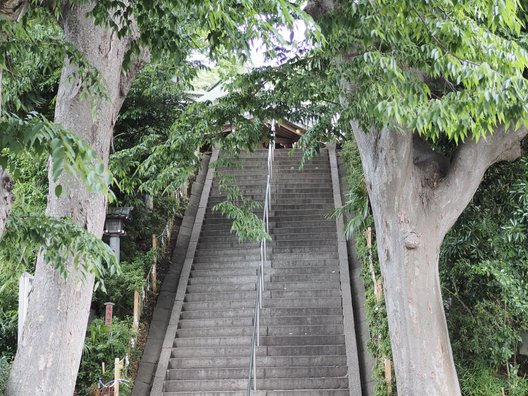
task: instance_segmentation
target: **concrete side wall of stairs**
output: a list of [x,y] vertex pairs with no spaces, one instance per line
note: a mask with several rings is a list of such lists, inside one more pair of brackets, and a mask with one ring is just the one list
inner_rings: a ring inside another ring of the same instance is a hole
[[[376,381],[374,375],[375,360],[367,347],[370,336],[367,320],[365,288],[361,274],[362,268],[362,264],[359,259],[356,249],[356,242],[354,234],[347,242],[350,267],[350,276],[355,328],[356,337],[358,341],[358,361],[360,369],[361,384],[363,396],[375,396]],[[338,151],[337,157],[341,184],[341,196],[344,201],[349,187],[346,184],[346,168],[344,160]],[[345,221],[350,220],[346,217]]]
[[[265,275],[264,307],[261,318],[260,346],[257,351],[257,395],[361,395],[361,390],[351,303],[341,295],[342,286],[347,288],[349,299],[348,266],[344,277],[342,251],[344,240],[339,238],[335,220],[327,217],[335,205],[335,173],[333,179],[327,150],[306,164],[303,171],[299,171],[300,152],[293,155],[284,150],[277,150],[275,159],[270,224],[273,243],[269,244]],[[225,198],[225,193],[219,189],[220,178],[207,174],[212,185],[209,193],[202,197],[203,225],[197,220],[190,240],[196,244],[185,260],[189,264],[188,281],[182,276],[180,283],[181,302],[177,296],[151,395],[245,395],[247,382],[259,247],[257,243],[240,243],[230,231],[231,223],[220,214],[212,210],[213,206]],[[263,202],[266,173],[266,151],[260,150],[242,156],[243,168],[221,169],[244,193],[259,202]]]
[[175,248],[172,256],[170,268],[163,281],[150,325],[147,341],[140,361],[136,378],[132,392],[132,396],[147,396],[150,392],[154,376],[157,366],[166,330],[169,322],[170,314],[173,305],[179,278],[184,262],[185,254],[190,240],[191,234],[209,165],[210,156],[206,155],[202,161],[199,171],[195,180],[192,185],[188,204],[179,230]]

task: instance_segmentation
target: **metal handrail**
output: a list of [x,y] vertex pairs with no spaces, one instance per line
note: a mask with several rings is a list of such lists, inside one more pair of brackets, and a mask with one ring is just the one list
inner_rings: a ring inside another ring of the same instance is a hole
[[[264,264],[267,258],[267,238],[262,238],[260,242],[260,260],[257,271],[256,290],[255,311],[253,319],[253,327],[250,359],[248,372],[247,395],[251,395],[251,385],[253,382],[253,390],[256,390],[256,352],[257,348],[260,344],[260,311],[262,308],[262,294],[264,290]],[[268,149],[267,168],[268,172],[266,184],[263,213],[263,221],[266,233],[269,235],[269,213],[271,206],[271,186],[275,145],[275,120],[272,120],[271,129],[272,134]]]

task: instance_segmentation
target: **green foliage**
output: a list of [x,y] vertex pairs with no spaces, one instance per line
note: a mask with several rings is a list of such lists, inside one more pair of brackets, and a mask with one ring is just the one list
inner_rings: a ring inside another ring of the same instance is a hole
[[[129,33],[133,17],[136,21],[141,34],[129,53],[129,57],[139,52],[141,47],[148,47],[155,59],[168,53],[173,57],[175,63],[179,63],[186,59],[192,51],[207,51],[211,59],[235,55],[247,56],[249,52],[249,42],[259,39],[269,47],[270,56],[276,55],[276,44],[284,41],[277,29],[277,25],[292,25],[294,17],[309,22],[310,18],[299,9],[304,4],[300,1],[266,0],[256,2],[248,0],[197,1],[193,0],[177,1],[156,1],[146,0],[128,3],[117,0],[109,0],[98,3],[92,13],[98,23],[109,25],[113,29],[122,37]],[[108,11],[112,10],[111,18]]]
[[[104,384],[113,379],[114,367],[114,362],[115,358],[122,359],[138,352],[131,345],[131,340],[135,334],[131,329],[131,320],[120,320],[114,317],[112,324],[108,326],[104,324],[104,320],[98,319],[89,324],[76,386],[79,394],[88,395],[100,378],[101,378]],[[126,384],[122,384],[119,388],[123,390],[123,395],[128,395],[131,391],[130,386]],[[102,371],[102,364],[104,361],[106,368],[105,374]],[[123,378],[128,377],[125,371]]]
[[[407,1],[394,2],[361,0],[355,2],[333,1],[334,10],[326,12],[317,20],[325,37],[324,43],[301,49],[296,57],[278,67],[261,68],[241,77],[231,87],[231,96],[219,104],[226,112],[249,111],[256,117],[265,119],[285,117],[312,126],[301,140],[301,147],[312,152],[320,141],[347,139],[351,131],[350,122],[356,122],[366,130],[387,127],[394,130],[409,129],[435,140],[443,137],[458,143],[470,135],[478,139],[490,133],[499,122],[516,128],[525,120],[528,107],[526,99],[527,85],[524,73],[528,63],[527,34],[520,20],[526,20],[526,12],[516,0],[499,2],[497,8],[483,1],[464,2],[445,0],[423,2]],[[230,106],[233,100],[239,107]]]
[[[153,194],[164,194],[175,191],[187,182],[188,178],[197,170],[200,157],[196,154],[201,144],[201,134],[190,133],[183,127],[179,129],[172,125],[180,120],[185,109],[189,104],[189,99],[184,91],[195,72],[195,68],[184,65],[175,69],[167,60],[148,66],[139,74],[131,89],[115,128],[115,152],[111,157],[110,167],[115,177],[115,185],[122,193],[133,194],[139,190]],[[174,81],[174,75],[182,74],[184,78]]]
[[341,214],[347,214],[349,218],[345,226],[345,238],[350,239],[357,232],[361,232],[367,230],[367,224],[372,222],[368,199],[368,194],[364,180],[362,167],[358,149],[354,141],[346,141],[341,152],[346,167],[347,177],[346,177],[348,188],[346,192],[346,199],[342,207],[336,208],[332,216],[336,217]]
[[218,189],[226,194],[226,199],[222,202],[218,203],[212,208],[213,212],[219,212],[232,221],[231,231],[237,235],[240,241],[251,241],[272,240],[267,232],[262,217],[263,209],[263,202],[259,202],[246,198],[238,186],[234,182],[234,177],[223,174],[220,168],[234,168],[242,166],[239,158],[240,151],[232,151],[225,149],[226,154],[223,158],[219,159],[215,165],[217,170],[215,176],[219,178]]
[[8,361],[5,357],[0,357],[0,396],[6,396],[8,377],[9,379],[10,365]]
[[14,182],[14,187],[13,192],[15,199],[11,211],[12,214],[19,215],[30,213],[34,214],[39,213],[44,213],[46,207],[48,188],[47,156],[43,153],[39,158],[31,153],[20,153],[16,155],[12,154],[8,155],[8,161],[7,170],[11,176]]
[[[63,171],[78,175],[90,191],[103,193],[111,197],[113,196],[108,186],[111,179],[103,163],[98,157],[94,149],[87,144],[80,138],[56,124],[50,122],[41,115],[34,113],[29,113],[26,118],[22,119],[14,115],[5,115],[0,120],[0,126],[2,130],[0,137],[0,147],[4,148],[3,155],[0,155],[0,164],[4,169],[8,167],[8,155],[16,155],[29,151],[35,154],[37,158],[45,153],[52,158],[51,179],[56,182]],[[16,179],[17,168],[10,169]]]
[[97,70],[85,60],[76,47],[66,41],[59,25],[47,8],[34,4],[25,15],[20,24],[5,20],[0,21],[0,52],[1,66],[4,71],[4,85],[5,96],[3,100],[7,112],[20,114],[35,111],[41,111],[48,117],[52,118],[54,100],[57,90],[62,67],[65,59],[71,64],[78,66],[71,77],[79,80],[81,98],[91,100],[95,97],[106,97],[106,88]]
[[[498,165],[490,169],[477,193],[456,224],[446,237],[441,252],[441,275],[448,322],[456,361],[459,366],[476,366],[482,372],[493,371],[516,366],[516,355],[521,332],[528,327],[528,249],[525,242],[527,232],[525,214],[526,183],[528,175],[528,162],[526,158],[515,163]],[[507,388],[521,379],[510,373],[509,377],[502,380]]]
[[501,6],[492,7],[483,1],[462,2],[445,0],[422,3],[411,1],[389,2],[364,0],[348,5],[338,1],[335,11],[324,16],[321,25],[328,44],[324,51],[345,58],[347,62],[339,63],[331,73],[335,82],[339,83],[339,78],[345,77],[351,89],[347,97],[348,104],[346,118],[359,121],[367,130],[373,126],[406,127],[436,139],[441,133],[456,141],[463,140],[469,133],[478,139],[491,131],[499,121],[508,125],[525,119],[526,111],[525,95],[526,83],[523,73],[528,63],[528,57],[522,42],[525,38],[520,17],[524,12],[517,0],[501,2]]
[[216,64],[208,68],[199,70],[196,76],[191,83],[193,88],[199,92],[206,91],[211,88],[216,84],[220,82],[224,84],[231,81],[244,70],[244,67],[238,62],[236,60],[220,59]]
[[135,291],[140,291],[146,286],[147,280],[147,275],[152,265],[155,252],[151,250],[148,252],[137,252],[130,261],[121,261],[120,266],[121,269],[120,273],[105,277],[105,290],[98,290],[94,296],[94,304],[99,312],[104,312],[104,302],[112,302],[116,305],[113,308],[114,314],[118,316],[123,316],[133,312],[133,297]]
[[254,213],[253,212],[260,207],[259,203],[249,200],[242,196],[240,200],[233,201],[229,198],[225,201],[217,204],[213,207],[213,211],[217,211],[222,213],[226,217],[232,221],[231,231],[237,235],[240,241],[259,241],[265,239],[270,240],[269,236],[265,230],[263,220]]
[[17,341],[18,317],[18,288],[11,284],[6,285],[4,282],[4,276],[0,274],[0,299],[1,303],[0,308],[0,358],[11,359],[14,355],[16,351]]
[[500,395],[505,394],[509,396],[523,396],[528,394],[528,379],[519,376],[515,367],[510,368],[510,373],[506,376],[502,377],[488,367],[477,364],[466,366],[460,366],[457,368],[461,384],[463,394],[466,396],[481,396]]
[[[53,114],[53,105],[59,81],[60,73],[65,58],[79,66],[77,72],[82,83],[82,96],[105,95],[98,73],[92,66],[88,65],[73,46],[65,42],[59,27],[44,9],[36,7],[26,14],[22,23],[14,23],[4,20],[0,21],[0,66],[3,72],[2,87],[2,103],[0,117],[0,165],[5,169],[8,164],[8,156],[13,157],[29,152],[38,158],[45,153],[53,159],[51,174],[52,180],[56,181],[63,171],[77,175],[85,184],[90,191],[103,193],[112,198],[108,185],[112,179],[93,148],[78,137],[60,126],[49,121]],[[17,168],[9,169],[11,176],[17,178]],[[62,190],[62,187],[57,187],[55,191],[58,196]]]
[[113,274],[119,269],[112,250],[100,240],[69,219],[59,219],[37,214],[32,216],[11,216],[8,221],[5,234],[0,243],[0,252],[5,262],[14,264],[16,267],[8,270],[11,275],[16,276],[21,272],[18,266],[31,267],[33,259],[37,253],[41,252],[45,261],[54,266],[61,276],[66,277],[68,273],[65,264],[66,259],[72,257],[75,269],[80,269],[83,275],[91,274],[98,280],[98,284],[104,287],[103,277],[107,272]]

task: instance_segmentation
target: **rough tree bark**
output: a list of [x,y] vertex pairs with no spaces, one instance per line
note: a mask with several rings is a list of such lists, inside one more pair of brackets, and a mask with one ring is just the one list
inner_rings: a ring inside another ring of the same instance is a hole
[[14,198],[12,191],[13,185],[11,179],[5,170],[0,167],[0,238],[1,238],[5,230],[6,225],[8,216],[10,212]]
[[9,20],[14,21],[18,21],[23,16],[27,9],[29,5],[29,0],[0,0],[0,16]]
[[528,132],[524,127],[516,132],[505,133],[502,127],[497,128],[493,136],[479,142],[470,141],[460,145],[452,161],[439,160],[439,155],[429,150],[424,142],[414,138],[411,133],[403,134],[388,130],[364,132],[353,122],[354,134],[360,153],[374,217],[379,256],[384,285],[385,296],[398,393],[407,396],[453,396],[461,394],[452,354],[441,294],[438,263],[441,244],[446,234],[473,196],[489,166],[501,160],[513,160],[521,156],[520,141]]
[[[83,278],[82,272],[70,260],[66,263],[69,273],[67,279],[63,278],[39,256],[37,263],[33,288],[28,308],[27,318],[8,384],[8,395],[13,396],[42,395],[69,395],[73,394],[84,341],[94,281],[90,274]],[[117,116],[126,94],[136,73],[144,63],[146,57],[136,60],[127,75],[122,73],[123,59],[132,39],[131,35],[119,40],[116,33],[96,25],[85,15],[95,4],[91,1],[74,6],[70,5],[63,6],[61,22],[66,39],[76,47],[90,64],[97,68],[106,86],[108,98],[94,98],[96,107],[96,118],[92,118],[91,103],[81,99],[82,81],[77,73],[78,67],[66,60],[61,77],[55,113],[55,121],[66,127],[92,145],[107,165],[111,137]],[[54,193],[55,186],[50,176],[50,192],[48,196],[47,214],[58,217],[70,216],[76,222],[98,237],[102,237],[107,201],[101,194],[87,192],[83,184],[74,176],[62,175],[58,181],[63,187],[62,195],[58,198]]]
[[[9,176],[5,170],[0,166],[0,240],[5,230],[7,219],[9,214],[14,200],[14,196],[12,192],[13,186],[12,182]],[[2,103],[3,71],[0,66],[0,116],[2,111]]]

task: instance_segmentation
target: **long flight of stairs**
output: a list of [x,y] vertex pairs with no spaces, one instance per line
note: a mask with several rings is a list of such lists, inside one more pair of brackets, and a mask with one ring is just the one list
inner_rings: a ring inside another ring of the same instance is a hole
[[[257,395],[349,395],[341,292],[335,220],[325,218],[333,209],[333,196],[328,154],[325,150],[316,158],[306,164],[303,171],[298,171],[300,154],[291,155],[287,150],[277,150],[275,154],[270,221],[273,242],[268,246],[268,260],[265,264],[264,308],[261,314],[260,345],[257,350]],[[163,395],[244,395],[247,386],[252,326],[255,303],[255,284],[260,247],[255,243],[240,243],[230,231],[231,222],[211,208],[226,197],[219,189],[219,178],[215,176],[198,242],[163,386]],[[242,155],[242,168],[220,169],[221,174],[229,175],[245,195],[263,203],[266,175],[267,150]]]

